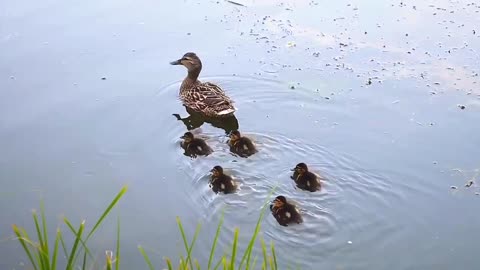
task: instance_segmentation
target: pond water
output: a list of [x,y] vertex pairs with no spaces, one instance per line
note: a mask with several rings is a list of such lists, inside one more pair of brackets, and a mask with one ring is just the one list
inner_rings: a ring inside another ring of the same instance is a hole
[[[0,269],[22,269],[26,260],[18,243],[12,239],[11,224],[16,223],[33,231],[30,213],[43,199],[52,233],[64,214],[77,224],[84,219],[93,223],[124,184],[129,184],[129,191],[90,243],[98,251],[114,248],[117,216],[121,219],[123,266],[127,269],[147,268],[136,246],[144,246],[156,265],[163,265],[162,256],[176,257],[183,248],[174,217],[179,216],[191,236],[198,221],[202,223],[202,231],[194,255],[205,263],[221,213],[225,211],[224,230],[219,239],[220,251],[229,246],[235,226],[240,228],[240,242],[245,245],[272,187],[296,203],[305,218],[303,225],[282,227],[267,213],[262,224],[262,237],[275,242],[280,267],[297,266],[306,269],[477,269],[480,262],[476,256],[480,235],[480,181],[480,91],[479,87],[480,5],[470,1],[271,1],[238,0],[239,6],[226,1],[141,1],[113,0],[72,2],[52,0],[37,3],[23,0],[0,2]],[[205,137],[215,151],[210,157],[188,159],[178,145],[186,126],[172,115],[189,116],[178,100],[178,88],[186,73],[184,68],[167,64],[189,51],[197,52],[204,65],[200,80],[219,83],[236,102],[239,129],[258,144],[259,153],[247,159],[235,157],[227,151],[225,131],[206,122],[194,131]],[[297,191],[289,177],[289,169],[302,160],[325,179],[321,193]],[[216,196],[208,187],[208,170],[220,164],[241,183],[238,194]],[[464,185],[471,179],[475,183],[467,189]]]

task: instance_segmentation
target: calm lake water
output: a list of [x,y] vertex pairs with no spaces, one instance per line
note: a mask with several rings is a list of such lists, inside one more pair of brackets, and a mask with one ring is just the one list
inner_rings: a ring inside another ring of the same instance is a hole
[[[136,246],[140,244],[154,257],[154,264],[163,266],[162,256],[176,257],[183,248],[174,217],[180,216],[191,236],[198,221],[203,227],[194,255],[205,263],[221,212],[225,208],[225,228],[219,240],[220,252],[229,245],[235,226],[241,229],[241,242],[245,245],[270,190],[277,185],[276,194],[283,194],[297,203],[306,221],[301,226],[280,227],[269,213],[262,222],[262,237],[275,241],[280,267],[298,266],[304,269],[478,269],[480,234],[480,135],[480,5],[472,1],[293,1],[239,1],[243,6],[223,1],[69,1],[49,0],[39,2],[21,0],[0,2],[0,269],[24,269],[27,262],[19,244],[12,237],[11,224],[16,223],[33,231],[30,212],[43,198],[52,234],[64,214],[77,224],[85,218],[90,227],[123,185],[129,184],[129,191],[90,243],[102,258],[103,250],[114,249],[117,217],[121,220],[123,266],[127,269],[147,268]],[[201,80],[219,83],[236,102],[239,129],[258,143],[259,154],[245,160],[227,153],[225,132],[206,122],[197,130],[216,151],[211,157],[188,159],[179,147],[179,138],[187,128],[171,114],[188,115],[178,100],[178,88],[186,73],[184,68],[167,64],[189,51],[195,51],[203,61]],[[327,179],[320,194],[295,190],[288,170],[302,161]],[[240,182],[239,193],[231,195],[215,195],[207,186],[209,168],[220,164]],[[464,186],[470,179],[476,183],[468,189]]]

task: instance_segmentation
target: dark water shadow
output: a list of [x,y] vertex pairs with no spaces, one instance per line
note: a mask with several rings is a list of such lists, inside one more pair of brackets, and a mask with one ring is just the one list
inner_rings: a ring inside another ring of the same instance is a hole
[[208,123],[217,128],[223,129],[225,132],[225,134],[229,134],[231,131],[239,129],[239,125],[238,120],[234,115],[220,118],[216,117],[209,117],[201,113],[194,111],[187,107],[184,107],[189,115],[190,116],[182,118],[179,114],[172,114],[176,119],[182,121],[188,130],[192,130],[198,128],[204,124],[204,123]]

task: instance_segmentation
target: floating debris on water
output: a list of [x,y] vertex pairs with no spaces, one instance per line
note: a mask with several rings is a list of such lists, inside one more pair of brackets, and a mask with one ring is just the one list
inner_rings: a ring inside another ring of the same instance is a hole
[[458,189],[458,187],[456,186],[450,186],[451,189]]
[[242,4],[234,1],[228,0],[226,0],[226,2],[239,6],[245,7],[246,6]]
[[475,181],[472,180],[468,181],[465,185],[465,187],[470,187],[475,183],[473,182]]
[[286,46],[290,48],[291,47],[296,47],[296,43],[292,41],[288,42],[287,42]]
[[463,110],[467,107],[463,105],[458,105],[459,108]]

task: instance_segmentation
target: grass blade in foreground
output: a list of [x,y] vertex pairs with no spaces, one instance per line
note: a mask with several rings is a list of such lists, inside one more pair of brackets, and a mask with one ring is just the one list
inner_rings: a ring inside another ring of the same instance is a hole
[[[155,269],[152,264],[148,256],[142,246],[139,245],[138,248],[144,259],[148,266],[150,270],[154,270]],[[173,269],[171,267],[171,262],[170,265],[169,262],[168,258],[167,260],[167,265],[168,263],[169,265],[169,268],[169,269]]]

